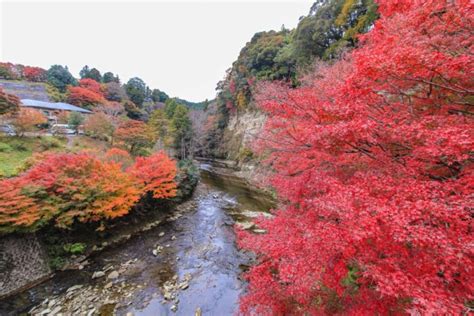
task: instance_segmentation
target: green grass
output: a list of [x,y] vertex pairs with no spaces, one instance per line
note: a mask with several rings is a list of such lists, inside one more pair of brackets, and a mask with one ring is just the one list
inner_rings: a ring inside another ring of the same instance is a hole
[[[0,141],[1,147],[6,148],[10,147],[11,148],[0,152],[0,177],[9,177],[17,175],[20,167],[22,167],[26,160],[31,157],[33,153],[49,151],[62,151],[66,147],[64,146],[65,140],[58,138],[52,141],[51,136],[35,137],[22,137],[24,138],[14,137],[0,136]],[[53,146],[49,144],[53,142]]]

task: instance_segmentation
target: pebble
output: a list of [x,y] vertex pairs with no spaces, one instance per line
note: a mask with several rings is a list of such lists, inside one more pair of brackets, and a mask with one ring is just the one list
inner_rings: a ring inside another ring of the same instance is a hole
[[195,312],[195,316],[202,316],[202,311],[200,307],[198,307]]
[[107,283],[104,287],[104,289],[108,289],[108,288],[112,287],[113,283],[111,282]]
[[119,272],[115,271],[112,271],[112,272],[108,274],[107,278],[110,279],[115,279],[119,277]]
[[166,234],[164,232],[160,232],[159,235],[159,237],[162,237]]
[[67,292],[71,292],[75,290],[79,289],[83,287],[83,285],[75,285],[73,286],[72,286],[65,291]]
[[93,273],[92,278],[93,279],[100,278],[105,276],[105,272],[101,271],[97,271]]
[[173,305],[170,307],[171,311],[176,312],[178,308],[177,307],[176,305]]

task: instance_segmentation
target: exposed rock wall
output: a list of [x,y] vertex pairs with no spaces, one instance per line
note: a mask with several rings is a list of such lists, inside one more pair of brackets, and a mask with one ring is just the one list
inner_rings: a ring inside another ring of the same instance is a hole
[[47,277],[51,274],[46,254],[40,242],[34,234],[26,234],[24,235],[11,235],[0,237],[0,297],[6,296],[31,285]]
[[254,110],[248,110],[244,112],[231,115],[227,126],[224,132],[223,141],[221,145],[226,157],[229,159],[239,161],[244,159],[245,151],[250,149],[252,143],[256,140],[264,125],[266,118],[262,112]]

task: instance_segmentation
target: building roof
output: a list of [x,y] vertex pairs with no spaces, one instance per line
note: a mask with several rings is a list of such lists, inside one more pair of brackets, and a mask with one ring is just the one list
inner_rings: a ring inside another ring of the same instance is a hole
[[37,108],[41,108],[55,110],[73,111],[77,112],[86,113],[93,113],[90,111],[70,104],[60,102],[56,103],[40,101],[36,100],[26,99],[21,99],[22,106],[29,107]]

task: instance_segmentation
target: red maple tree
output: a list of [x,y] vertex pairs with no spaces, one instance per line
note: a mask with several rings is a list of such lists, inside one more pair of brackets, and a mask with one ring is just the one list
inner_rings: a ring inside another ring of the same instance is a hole
[[472,45],[474,38],[471,31],[474,27],[473,6],[469,1],[395,0],[379,2],[381,17],[375,24],[373,30],[361,38],[361,46],[344,59],[332,65],[319,65],[299,89],[290,89],[283,85],[264,85],[257,101],[269,116],[259,147],[267,152],[270,164],[276,173],[272,180],[283,204],[274,219],[258,221],[267,234],[255,235],[239,231],[240,245],[257,253],[260,260],[248,273],[249,289],[241,304],[242,312],[250,314],[396,314],[400,313],[429,314],[460,314],[474,297],[474,256],[472,227],[474,126],[472,119],[473,63]]
[[103,96],[104,98],[104,89],[100,83],[92,79],[86,78],[79,80],[79,86],[83,88],[87,89],[96,93]]
[[147,157],[137,157],[135,163],[127,170],[136,177],[141,184],[143,192],[152,192],[154,198],[170,198],[176,196],[177,186],[175,180],[177,169],[175,161],[171,159],[163,152],[159,152]]
[[102,94],[93,91],[86,88],[80,87],[68,86],[68,94],[67,99],[69,103],[79,106],[82,106],[88,108],[92,108],[98,105],[104,104],[106,102]]
[[38,82],[43,82],[47,80],[47,73],[45,69],[39,67],[25,66],[23,70],[23,76],[27,81]]

